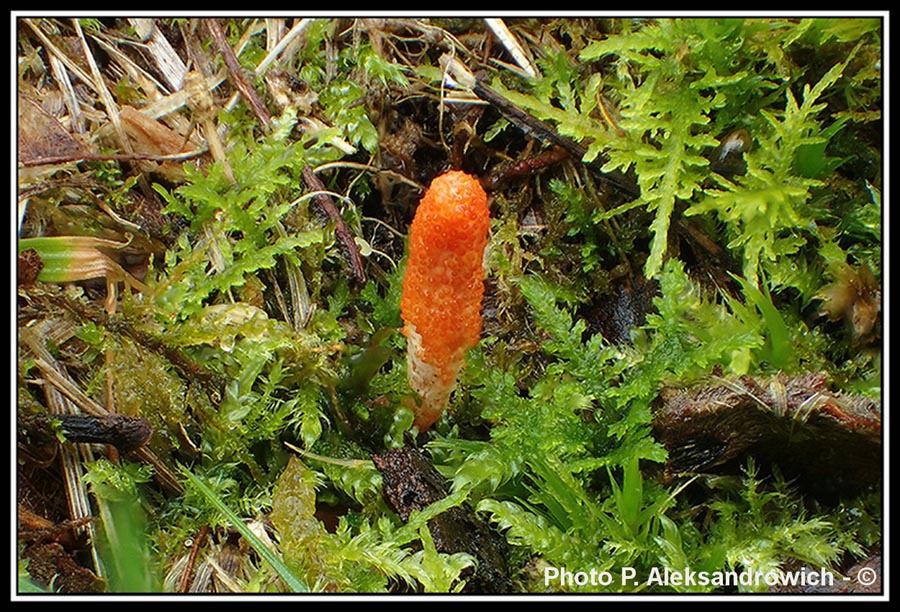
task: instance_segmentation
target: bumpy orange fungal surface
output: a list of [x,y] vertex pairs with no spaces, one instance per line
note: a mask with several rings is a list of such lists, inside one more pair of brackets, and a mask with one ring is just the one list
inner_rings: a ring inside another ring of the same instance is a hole
[[409,253],[401,300],[401,313],[405,324],[402,332],[407,336],[410,385],[421,395],[422,403],[416,421],[420,430],[427,428],[438,418],[446,405],[467,351],[478,342],[482,328],[481,309],[484,286],[483,254],[487,244],[490,220],[486,194],[476,178],[460,171],[450,171],[434,179],[421,201],[410,229]]

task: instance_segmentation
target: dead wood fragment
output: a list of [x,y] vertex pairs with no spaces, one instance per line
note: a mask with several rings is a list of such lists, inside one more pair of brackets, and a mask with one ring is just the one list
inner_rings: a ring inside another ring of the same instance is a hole
[[800,486],[818,496],[826,498],[849,494],[880,481],[882,476],[881,407],[872,399],[829,391],[825,375],[813,373],[794,377],[781,375],[765,380],[745,376],[738,379],[713,378],[711,383],[689,389],[665,390],[661,395],[661,405],[654,416],[654,431],[669,451],[668,473],[722,471],[751,455],[767,463],[777,465],[787,477],[797,477]]
[[[510,592],[512,587],[507,564],[508,552],[505,540],[465,506],[456,506],[430,520],[428,524],[436,549],[444,553],[466,552],[478,560],[475,570],[466,576],[467,582],[464,592],[498,593]],[[389,450],[372,458],[383,479],[383,494],[388,504],[405,522],[414,510],[421,510],[449,495],[449,485],[424,454],[410,446]]]
[[148,420],[142,417],[133,417],[119,414],[93,415],[80,415],[62,415],[53,419],[43,415],[22,418],[22,425],[27,435],[34,436],[50,433],[56,429],[55,422],[59,422],[59,431],[64,435],[67,442],[74,443],[96,443],[113,445],[122,453],[128,453],[144,445],[152,435],[153,429]]
[[144,42],[145,48],[165,81],[171,92],[177,91],[182,88],[184,76],[187,71],[185,64],[172,47],[168,40],[156,25],[153,19],[147,18],[128,18],[129,23],[134,27],[136,32]]

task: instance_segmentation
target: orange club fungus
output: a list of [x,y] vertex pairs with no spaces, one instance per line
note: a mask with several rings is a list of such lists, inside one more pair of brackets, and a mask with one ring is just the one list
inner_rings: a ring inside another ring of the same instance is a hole
[[484,289],[483,255],[487,244],[490,221],[487,197],[477,179],[461,171],[451,171],[435,178],[419,203],[409,234],[409,254],[401,298],[401,312],[404,322],[403,333],[407,339],[408,377],[411,388],[419,394],[421,402],[416,408],[415,424],[421,432],[428,429],[441,415],[455,386],[466,352],[478,342],[482,328],[481,308]]

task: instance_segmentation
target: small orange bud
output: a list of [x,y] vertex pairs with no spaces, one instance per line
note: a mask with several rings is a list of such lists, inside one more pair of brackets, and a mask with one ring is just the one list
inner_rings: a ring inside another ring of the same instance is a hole
[[467,352],[478,342],[482,330],[481,308],[484,289],[483,255],[487,244],[490,219],[486,195],[477,179],[460,171],[450,171],[434,179],[421,201],[410,229],[409,253],[401,300],[401,313],[405,323],[403,333],[407,337],[408,375],[410,385],[422,398],[415,423],[421,432],[438,420],[446,406]]

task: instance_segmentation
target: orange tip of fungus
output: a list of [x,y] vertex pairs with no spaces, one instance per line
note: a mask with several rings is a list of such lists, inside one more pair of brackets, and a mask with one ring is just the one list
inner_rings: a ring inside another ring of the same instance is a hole
[[446,407],[467,351],[479,342],[482,326],[481,309],[484,290],[483,256],[487,245],[490,219],[486,195],[477,178],[460,171],[451,171],[435,178],[421,200],[410,229],[409,252],[400,305],[404,322],[403,333],[407,339],[408,377],[410,385],[422,400],[417,408],[415,424],[421,432],[430,427],[440,416]]

